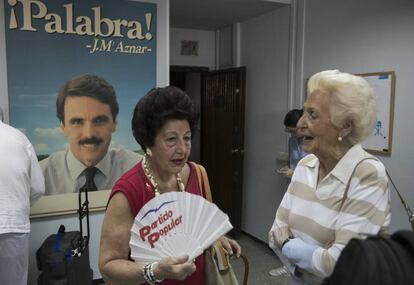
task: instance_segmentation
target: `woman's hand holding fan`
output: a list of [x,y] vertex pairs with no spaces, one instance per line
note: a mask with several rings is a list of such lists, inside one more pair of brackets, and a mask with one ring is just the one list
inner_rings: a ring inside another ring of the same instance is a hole
[[194,259],[198,256],[218,239],[233,228],[227,215],[222,212],[215,204],[209,202],[200,196],[184,192],[168,192],[154,198],[144,205],[135,218],[131,231],[130,247],[131,249],[131,256],[135,261],[144,262],[157,262],[167,257],[176,257],[188,255],[190,260]]

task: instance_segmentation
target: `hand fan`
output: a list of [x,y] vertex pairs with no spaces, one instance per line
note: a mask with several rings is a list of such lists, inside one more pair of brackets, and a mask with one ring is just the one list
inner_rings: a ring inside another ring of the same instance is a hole
[[131,231],[130,245],[131,251],[131,256],[135,261],[146,262],[151,262],[160,261],[162,258],[180,256],[186,254],[192,259],[197,257],[220,237],[229,231],[233,228],[227,215],[220,210],[217,206],[200,196],[184,192],[169,192],[155,197],[143,206],[135,218]]

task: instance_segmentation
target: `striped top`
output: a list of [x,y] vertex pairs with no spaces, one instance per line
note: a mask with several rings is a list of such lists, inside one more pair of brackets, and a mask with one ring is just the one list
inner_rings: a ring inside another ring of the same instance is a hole
[[[307,243],[320,246],[312,253],[313,273],[320,276],[326,276],[330,275],[342,250],[350,239],[361,234],[376,234],[382,229],[388,227],[390,220],[390,199],[388,182],[384,166],[379,160],[362,149],[361,145],[355,145],[347,152],[330,173],[318,183],[319,160],[315,155],[311,154],[302,159],[296,168],[290,184],[278,209],[272,229],[288,227],[293,235],[300,238]],[[348,194],[344,194],[349,181]]]

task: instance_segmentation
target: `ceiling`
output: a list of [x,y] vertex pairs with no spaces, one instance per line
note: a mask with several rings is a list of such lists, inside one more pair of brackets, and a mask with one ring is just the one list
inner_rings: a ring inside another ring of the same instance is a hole
[[288,0],[210,0],[170,0],[170,28],[180,28],[206,30],[216,30],[236,22],[241,22],[254,17],[267,13],[271,11],[285,6],[292,1]]

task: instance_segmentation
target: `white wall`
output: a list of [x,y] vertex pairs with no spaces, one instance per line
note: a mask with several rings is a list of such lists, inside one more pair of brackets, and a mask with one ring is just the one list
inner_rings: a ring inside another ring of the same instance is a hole
[[[37,284],[38,271],[36,267],[35,253],[45,238],[49,235],[57,232],[60,224],[64,224],[67,231],[79,230],[79,223],[77,215],[69,215],[50,218],[36,219],[31,220],[30,248],[29,273],[28,284]],[[169,84],[169,0],[140,0],[140,2],[146,2],[157,3],[157,73],[156,86],[165,86]],[[8,109],[6,59],[4,20],[4,2],[0,0],[0,96],[0,104],[5,112],[6,122],[8,122]],[[98,267],[98,258],[101,228],[104,212],[90,214],[90,227],[91,231],[90,250],[90,261],[91,267],[94,272],[94,280],[101,277]]]
[[[197,30],[191,29],[171,28],[170,31],[170,65],[187,66],[192,66],[209,67],[209,69],[215,69],[215,31]],[[181,48],[181,41],[184,40],[198,41],[198,56],[190,55],[192,56],[183,56],[180,54]]]
[[[305,3],[306,16],[304,70],[305,78],[316,72],[327,69],[338,69],[342,71],[353,73],[362,73],[394,70],[396,74],[396,84],[392,156],[379,156],[409,204],[414,208],[414,193],[412,183],[414,164],[414,136],[412,130],[412,117],[414,102],[413,90],[414,62],[414,0],[347,0],[313,0]],[[392,215],[391,230],[409,227],[405,213],[398,198],[392,189]]]
[[246,80],[245,133],[244,183],[242,219],[242,230],[262,240],[267,242],[267,233],[273,221],[275,212],[287,187],[287,181],[275,173],[277,152],[286,151],[286,136],[284,132],[283,120],[288,106],[289,37],[290,5],[262,16],[241,23],[240,27],[241,41],[241,66],[246,66],[247,75]]
[[156,83],[157,87],[164,87],[169,85],[169,70],[170,52],[169,48],[170,38],[170,27],[169,29],[170,18],[169,14],[170,8],[170,0],[138,0],[142,2],[146,2],[157,3],[157,56],[156,79]]

